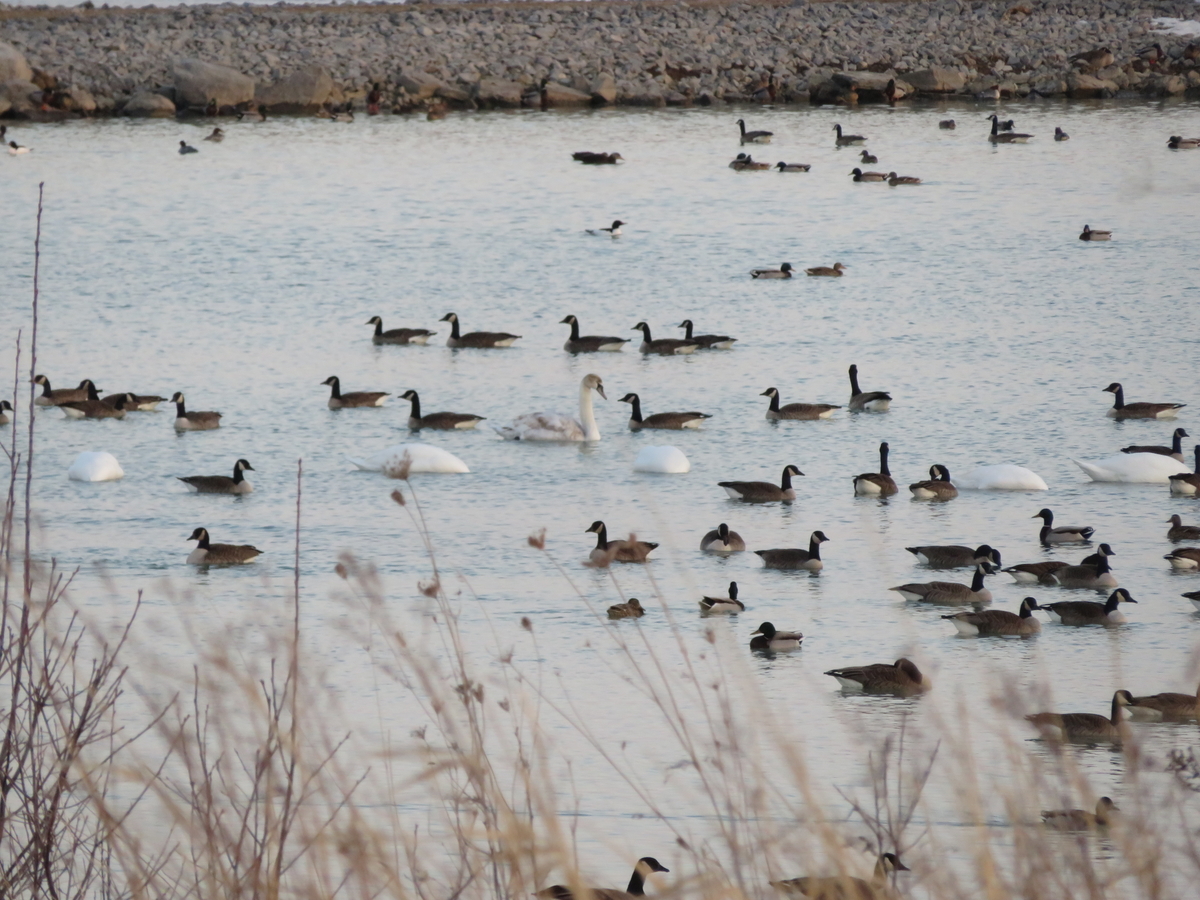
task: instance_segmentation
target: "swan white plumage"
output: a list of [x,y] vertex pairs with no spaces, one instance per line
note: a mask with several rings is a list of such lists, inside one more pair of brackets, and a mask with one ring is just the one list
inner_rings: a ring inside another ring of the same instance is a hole
[[690,469],[690,462],[684,453],[676,447],[668,445],[654,445],[643,448],[637,455],[633,465],[633,471],[644,473],[679,474],[688,473]]
[[118,461],[112,454],[101,451],[88,451],[79,453],[66,474],[70,480],[85,482],[96,482],[118,480],[124,477],[124,472]]
[[553,412],[533,413],[517,416],[509,426],[492,426],[494,430],[506,440],[523,441],[598,441],[601,436],[595,420],[591,395],[593,388],[602,398],[607,399],[600,375],[588,374],[581,380],[579,398],[579,419]]
[[1010,464],[998,464],[979,467],[954,480],[958,489],[977,490],[1049,490],[1048,486],[1042,478],[1027,468]]
[[379,471],[400,470],[407,460],[411,473],[431,473],[452,474],[469,473],[470,469],[460,458],[447,451],[429,444],[412,442],[390,446],[365,459],[347,457],[348,461],[361,470],[370,471]]
[[1119,455],[1091,462],[1071,460],[1095,482],[1138,483],[1168,484],[1170,475],[1186,473],[1190,471],[1187,465],[1171,457],[1154,453],[1132,453]]

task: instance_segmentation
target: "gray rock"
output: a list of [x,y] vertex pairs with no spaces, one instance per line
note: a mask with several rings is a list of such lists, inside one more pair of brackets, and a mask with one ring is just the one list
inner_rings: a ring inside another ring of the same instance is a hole
[[487,108],[520,108],[524,87],[518,82],[490,78],[479,81],[476,99],[480,106]]
[[956,71],[939,67],[932,67],[910,73],[907,80],[915,91],[926,93],[951,93],[962,90],[967,82],[965,76]]
[[551,107],[569,106],[585,106],[591,104],[591,95],[567,86],[553,82],[549,82],[545,85],[546,101]]
[[15,81],[31,82],[33,78],[33,71],[26,60],[25,56],[12,44],[0,41],[0,83]]
[[253,101],[255,94],[255,81],[233,68],[192,58],[176,59],[172,64],[172,69],[177,100],[184,106],[204,107],[214,98],[220,106],[232,106]]
[[9,112],[22,116],[30,114],[41,105],[42,92],[40,88],[29,80],[11,79],[0,86],[0,96],[4,96],[9,104]]
[[174,102],[160,94],[144,91],[133,95],[121,110],[121,115],[140,118],[169,118],[175,115],[176,108]]
[[333,89],[333,81],[327,69],[319,65],[311,65],[298,70],[268,86],[260,86],[255,90],[254,104],[265,106],[269,112],[277,114],[300,114],[316,112],[329,99]]
[[617,98],[617,86],[614,76],[608,72],[602,72],[590,83],[589,92],[594,102],[606,104],[613,104]]
[[94,113],[97,109],[97,103],[95,97],[86,89],[77,85],[72,85],[65,92],[65,108],[88,115]]
[[1098,78],[1094,76],[1077,72],[1072,72],[1067,75],[1067,91],[1072,98],[1080,99],[1106,97],[1115,94],[1119,89],[1118,85],[1112,81]]
[[425,73],[413,70],[400,75],[397,82],[409,95],[418,100],[427,100],[433,97],[441,85],[439,80]]

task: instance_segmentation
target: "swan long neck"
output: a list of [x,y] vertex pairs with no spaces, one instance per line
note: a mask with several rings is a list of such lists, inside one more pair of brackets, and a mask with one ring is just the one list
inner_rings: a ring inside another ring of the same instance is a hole
[[421,419],[421,410],[418,392],[414,391],[413,390],[411,400],[411,417],[417,419]]
[[585,433],[584,439],[591,441],[599,440],[601,436],[595,419],[591,394],[591,389],[585,385],[580,386],[580,420]]

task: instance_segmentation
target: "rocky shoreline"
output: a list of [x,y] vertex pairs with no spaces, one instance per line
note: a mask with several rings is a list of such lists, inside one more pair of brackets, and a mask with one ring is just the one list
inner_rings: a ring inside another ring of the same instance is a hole
[[380,4],[321,7],[235,5],[131,9],[0,7],[0,116],[36,119],[95,114],[174,115],[186,111],[222,114],[259,106],[272,115],[371,104],[383,112],[527,106],[672,105],[752,102],[853,104],[930,96],[1153,96],[1200,96],[1200,36],[1165,34],[1153,19],[1195,20],[1200,8],[1193,0],[1123,0],[870,2],[625,2]]

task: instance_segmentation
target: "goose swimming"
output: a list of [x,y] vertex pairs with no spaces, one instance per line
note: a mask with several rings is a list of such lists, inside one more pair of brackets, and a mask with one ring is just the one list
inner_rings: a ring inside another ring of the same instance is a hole
[[879,473],[865,473],[853,477],[854,492],[858,495],[888,496],[898,493],[898,488],[890,473],[888,465],[889,446],[887,442],[879,444],[880,468]]
[[244,472],[254,470],[250,463],[244,459],[238,459],[234,464],[232,477],[222,475],[178,477],[192,493],[246,494],[254,491],[251,483],[245,479]]
[[1039,608],[1046,612],[1054,622],[1069,626],[1103,625],[1107,626],[1124,624],[1128,621],[1119,610],[1119,603],[1137,603],[1125,588],[1117,588],[1109,597],[1105,603],[1090,601],[1063,601],[1047,604],[1041,604]]
[[765,416],[768,420],[814,420],[831,418],[835,410],[842,408],[838,405],[826,404],[792,403],[780,406],[779,393],[775,387],[770,387],[759,395],[771,397]]
[[199,541],[197,547],[187,556],[186,563],[196,565],[215,565],[247,563],[261,555],[262,551],[251,545],[211,544],[208,530],[198,526],[187,540]]
[[613,561],[636,563],[645,562],[648,556],[659,544],[655,542],[632,540],[608,540],[606,526],[603,521],[597,520],[584,532],[597,534],[597,544],[588,556],[593,565],[604,567]]
[[486,417],[469,414],[463,414],[451,412],[436,412],[422,416],[419,396],[416,390],[405,390],[400,399],[408,399],[411,404],[410,415],[408,419],[408,426],[412,431],[427,428],[438,430],[462,430],[473,429],[480,421],[484,421]]
[[401,328],[384,331],[382,321],[379,316],[373,316],[365,324],[374,325],[375,329],[372,338],[373,342],[377,344],[410,344],[425,345],[429,338],[434,336],[437,332],[419,328]]
[[640,330],[644,336],[639,348],[643,354],[672,355],[686,355],[694,353],[701,346],[695,341],[676,339],[652,339],[650,326],[644,321],[636,324],[632,330]]
[[600,375],[588,374],[580,381],[579,402],[580,415],[578,420],[562,414],[552,412],[532,413],[519,416],[508,426],[492,426],[495,431],[507,440],[540,441],[598,441],[601,437],[594,415],[591,391],[595,390],[602,398],[607,399]]
[[1179,410],[1188,404],[1139,402],[1126,404],[1124,400],[1123,388],[1120,383],[1114,382],[1102,390],[1114,394],[1114,405],[1108,410],[1107,415],[1116,419],[1145,418],[1175,418]]
[[1021,604],[1018,615],[1004,610],[988,610],[966,611],[942,616],[942,619],[949,620],[956,628],[959,634],[965,636],[1025,636],[1040,633],[1042,623],[1032,615],[1032,611],[1041,608],[1034,597],[1025,597]]
[[1071,713],[1063,714],[1044,712],[1024,716],[1041,734],[1044,739],[1055,741],[1112,741],[1124,739],[1128,732],[1128,726],[1123,722],[1122,711],[1133,698],[1129,691],[1121,690],[1115,693],[1112,700],[1110,717],[1088,713]]
[[[1087,831],[1106,828],[1115,823],[1117,819],[1116,815],[1120,810],[1110,797],[1104,796],[1097,801],[1094,813],[1080,809],[1043,810],[1040,814],[1046,826],[1058,831]],[[1131,711],[1132,707],[1126,707]]]
[[320,383],[331,388],[331,395],[327,402],[328,407],[332,409],[382,407],[386,399],[390,394],[386,392],[350,392],[343,394],[340,388],[340,379],[334,375]]
[[730,349],[737,339],[726,335],[705,334],[693,335],[693,323],[691,319],[686,319],[676,327],[685,329],[685,340],[699,344],[701,349]]
[[915,499],[928,500],[949,500],[958,496],[958,490],[951,481],[948,468],[940,464],[934,464],[929,471],[930,479],[908,485]]
[[522,336],[508,333],[474,332],[461,335],[459,319],[455,313],[449,312],[439,320],[451,322],[451,334],[446,343],[449,348],[504,348],[509,347]]
[[922,673],[912,661],[906,658],[901,658],[890,664],[876,664],[854,667],[845,667],[827,671],[823,674],[836,678],[844,691],[867,693],[883,693],[908,696],[928,691],[931,687],[930,679]]
[[820,554],[820,545],[830,539],[819,529],[810,535],[810,543],[807,550],[796,548],[760,550],[754,551],[763,561],[765,568],[792,570],[822,571],[823,565]]
[[773,136],[773,132],[763,130],[747,131],[744,120],[740,119],[736,121],[740,130],[740,144],[753,143],[770,143]]
[[870,880],[846,875],[813,877],[809,876],[770,882],[772,886],[785,893],[798,894],[810,900],[899,900],[899,894],[889,886],[889,874],[899,871],[910,871],[894,853],[884,853],[877,862]]
[[989,142],[996,144],[999,143],[1009,144],[1014,143],[1026,143],[1034,136],[1030,134],[1018,133],[1011,131],[1001,131],[1000,122],[997,115],[994,114],[988,117],[992,122],[991,132],[989,136]]
[[844,134],[840,124],[835,124],[832,130],[836,131],[835,146],[839,147],[865,143],[866,137],[860,135],[850,134]]
[[629,342],[629,339],[615,336],[598,336],[594,335],[580,336],[578,319],[573,315],[568,315],[558,324],[568,324],[571,328],[570,336],[562,348],[566,351],[571,353],[590,352],[617,352],[622,350],[624,344]]
[[1194,449],[1195,457],[1195,471],[1188,473],[1180,473],[1169,476],[1170,492],[1174,494],[1189,496],[1194,496],[1200,493],[1200,445],[1196,445]]
[[907,601],[947,605],[986,604],[991,602],[992,594],[984,585],[984,576],[993,574],[994,570],[983,561],[976,565],[974,577],[970,586],[952,582],[911,583],[888,588],[900,594]]
[[730,529],[726,523],[720,523],[717,529],[710,530],[702,538],[700,544],[701,551],[705,552],[726,554],[733,552],[741,552],[747,548],[741,535]]
[[185,399],[182,392],[175,392],[170,399],[176,405],[177,413],[174,423],[174,427],[177,431],[194,430],[213,430],[220,426],[221,413],[212,411],[198,411],[188,412],[185,407]]
[[851,388],[851,396],[848,406],[849,410],[870,411],[880,412],[888,410],[892,399],[889,393],[880,391],[864,392],[860,390],[858,382],[858,365],[852,364],[849,369],[849,377]]
[[628,900],[632,897],[644,896],[644,881],[649,874],[655,872],[670,872],[653,857],[643,857],[638,861],[625,891],[605,888],[587,887],[585,894],[577,895],[570,887],[559,884],[538,891],[533,895],[541,900],[584,900],[585,896],[591,900]]
[[795,465],[789,465],[784,468],[779,486],[769,482],[754,481],[750,482],[731,481],[717,483],[720,487],[724,488],[731,499],[740,500],[747,502],[770,502],[779,501],[790,502],[794,500],[796,495],[791,482],[791,477],[805,475]]
[[1132,445],[1121,449],[1120,452],[1128,454],[1150,453],[1172,457],[1181,462],[1185,462],[1182,447],[1182,438],[1190,435],[1182,428],[1176,428],[1173,434],[1172,443],[1170,447],[1158,445]]
[[631,404],[631,417],[629,421],[629,430],[654,429],[681,430],[698,428],[703,420],[711,417],[711,415],[699,412],[671,412],[654,414],[643,418],[640,407],[640,400],[637,393],[628,393],[617,402],[623,402]]

